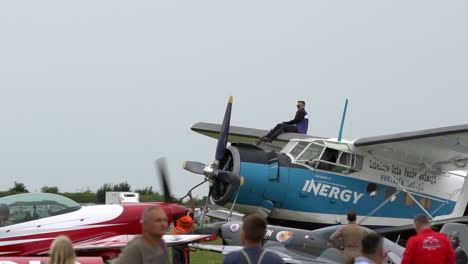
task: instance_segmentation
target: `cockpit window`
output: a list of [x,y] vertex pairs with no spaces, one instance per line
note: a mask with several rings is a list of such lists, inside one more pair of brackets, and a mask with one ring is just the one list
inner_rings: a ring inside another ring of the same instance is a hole
[[2,217],[8,217],[8,224],[15,224],[53,216],[75,211],[81,208],[79,204],[68,198],[58,195],[46,193],[29,193],[25,194],[19,194],[0,198],[0,206],[9,208],[5,211],[7,215]]
[[298,143],[290,152],[291,155],[295,158],[297,158],[304,150],[310,143],[308,142],[298,142]]
[[315,159],[318,159],[324,147],[313,143],[309,145],[305,151],[304,151],[297,157],[297,161],[300,162],[304,162],[311,161]]
[[349,145],[346,143],[325,141],[321,140],[307,141],[301,141],[295,140],[289,142],[282,150],[283,153],[287,153],[292,157],[292,161],[297,163],[302,164],[321,170],[331,171],[346,174],[358,171],[362,168],[363,157],[351,151]]

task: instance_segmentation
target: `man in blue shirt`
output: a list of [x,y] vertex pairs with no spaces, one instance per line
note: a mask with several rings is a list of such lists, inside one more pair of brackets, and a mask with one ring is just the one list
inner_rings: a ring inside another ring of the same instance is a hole
[[224,259],[223,264],[284,264],[284,261],[276,253],[262,248],[262,242],[266,232],[267,226],[266,220],[258,214],[251,214],[244,217],[241,233],[241,239],[244,245],[242,250],[229,253]]
[[288,121],[278,124],[265,136],[260,138],[260,141],[265,142],[270,142],[278,136],[283,133],[290,132],[296,133],[307,134],[308,126],[308,115],[305,109],[305,101],[298,101],[297,108],[298,109],[293,120]]
[[384,239],[380,234],[372,232],[367,234],[362,240],[362,256],[356,258],[354,264],[378,264],[382,263],[385,258],[384,247]]

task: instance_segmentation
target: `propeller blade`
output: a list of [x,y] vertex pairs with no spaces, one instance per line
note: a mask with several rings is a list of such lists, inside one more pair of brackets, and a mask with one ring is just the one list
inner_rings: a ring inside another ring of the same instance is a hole
[[170,189],[169,180],[169,176],[167,172],[167,167],[165,158],[160,158],[155,161],[155,167],[158,173],[158,174],[160,181],[161,186],[163,190],[164,200],[167,203],[172,203],[174,199],[173,198]]
[[219,163],[223,158],[225,154],[228,139],[230,126],[230,122],[232,109],[233,98],[234,97],[230,96],[228,102],[225,113],[222,125],[219,136],[216,150],[215,159]]
[[183,168],[184,169],[190,172],[203,175],[204,173],[204,169],[208,166],[200,162],[190,161],[184,161],[182,166]]
[[243,185],[244,181],[244,178],[241,176],[232,172],[228,171],[218,171],[217,176],[217,178],[223,181],[234,185],[239,186]]

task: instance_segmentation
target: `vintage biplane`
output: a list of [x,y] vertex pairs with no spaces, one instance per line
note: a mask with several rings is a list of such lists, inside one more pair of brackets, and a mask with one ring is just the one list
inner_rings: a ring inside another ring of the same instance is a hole
[[[349,210],[357,210],[359,223],[371,227],[394,226],[408,224],[416,214],[426,214],[432,219],[442,219],[463,216],[467,208],[468,196],[466,173],[468,161],[468,125],[446,127],[374,137],[368,137],[350,141],[341,139],[342,129],[340,130],[338,138],[329,138],[293,133],[284,133],[270,143],[259,143],[257,139],[267,134],[266,130],[231,126],[232,97],[230,97],[222,124],[204,123],[196,123],[190,128],[195,132],[218,139],[214,163],[210,165],[192,161],[185,161],[183,167],[190,172],[203,175],[209,180],[210,186],[208,195],[214,203],[242,213],[256,212],[268,217],[269,223],[293,227],[314,228],[346,222],[344,217]],[[346,111],[346,105],[342,120],[342,127]]]

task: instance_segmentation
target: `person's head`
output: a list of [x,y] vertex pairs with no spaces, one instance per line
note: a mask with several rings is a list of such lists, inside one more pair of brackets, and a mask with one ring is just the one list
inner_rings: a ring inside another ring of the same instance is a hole
[[305,101],[297,101],[297,107],[300,111],[301,110],[305,108]]
[[75,253],[73,249],[72,243],[68,237],[66,236],[57,236],[59,237],[55,238],[51,245],[50,254],[50,258],[49,263],[52,264],[74,264],[75,262]]
[[195,225],[193,220],[192,217],[188,216],[184,216],[177,218],[174,222],[174,228],[172,231],[173,234],[189,234],[193,232]]
[[366,235],[365,236],[362,241],[362,254],[366,257],[372,260],[376,263],[382,263],[383,260],[385,255],[384,250],[384,241],[383,237],[379,234],[374,232],[371,232]]
[[257,214],[251,214],[244,217],[243,222],[241,234],[241,239],[244,244],[247,242],[252,243],[257,243],[261,244],[264,238],[266,232],[267,224],[266,219],[261,216]]
[[350,222],[356,222],[357,216],[357,215],[356,211],[352,210],[350,210],[349,212],[348,210],[347,216],[347,220]]
[[9,207],[5,204],[1,203],[0,206],[0,220],[7,220],[9,217]]
[[428,218],[426,215],[418,214],[414,219],[414,227],[417,233],[418,233],[425,229],[430,228],[430,223]]
[[148,208],[143,212],[142,219],[142,226],[143,234],[156,238],[160,238],[167,232],[168,226],[168,219],[166,214],[163,208],[158,206],[153,206]]

